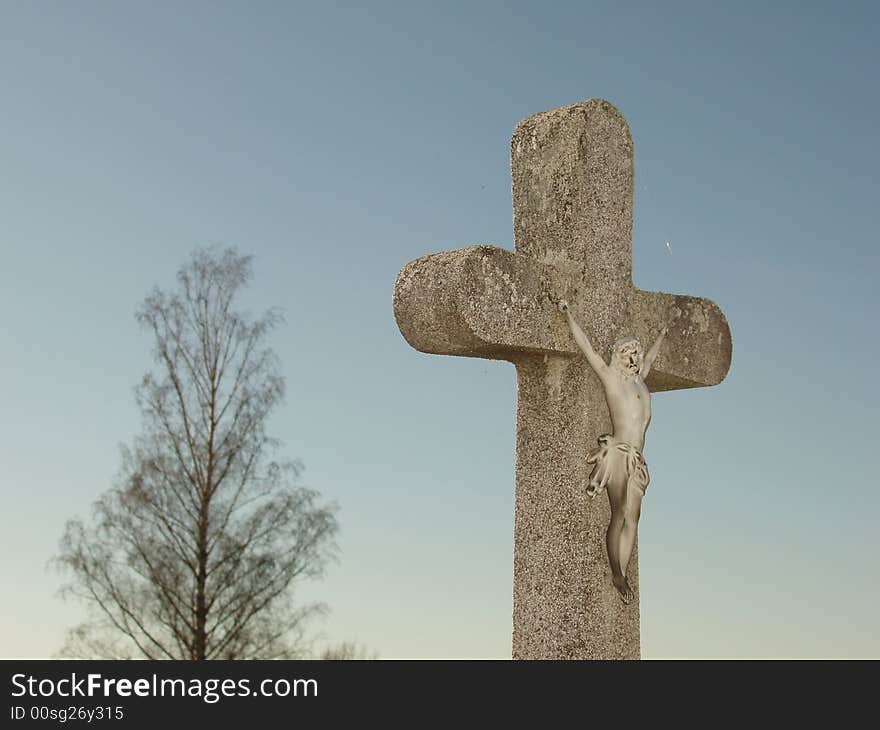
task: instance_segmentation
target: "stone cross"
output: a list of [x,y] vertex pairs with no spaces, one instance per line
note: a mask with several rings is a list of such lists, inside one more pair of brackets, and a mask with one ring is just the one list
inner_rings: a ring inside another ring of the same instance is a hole
[[[394,290],[394,315],[405,339],[421,352],[508,360],[515,365],[518,379],[513,620],[513,658],[636,658],[640,657],[637,550],[627,573],[636,597],[626,606],[611,585],[604,535],[611,515],[606,497],[592,500],[584,494],[589,472],[585,454],[611,426],[602,386],[580,354],[556,302],[565,297],[599,353],[605,356],[618,336],[634,335],[649,345],[667,322],[671,330],[646,381],[652,392],[719,384],[729,368],[732,344],[726,319],[717,306],[706,299],[639,290],[633,286],[631,254],[633,183],[633,146],[626,119],[607,101],[595,99],[528,117],[515,128],[511,143],[515,252],[483,244],[410,261],[399,273]],[[647,499],[663,499],[663,484],[676,476],[656,474]]]

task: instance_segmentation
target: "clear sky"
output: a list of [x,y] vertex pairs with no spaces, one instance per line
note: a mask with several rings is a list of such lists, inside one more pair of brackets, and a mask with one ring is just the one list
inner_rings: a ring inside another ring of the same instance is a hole
[[256,257],[248,308],[282,307],[287,321],[272,339],[288,380],[288,398],[270,428],[307,467],[302,481],[340,504],[342,561],[300,595],[327,601],[333,612],[318,629],[329,639],[360,641],[384,657],[507,657],[510,653],[513,531],[515,372],[508,363],[422,355],[406,345],[394,322],[390,297],[399,267],[420,255],[481,243],[513,248],[508,146],[515,123],[530,114],[594,97],[607,98],[627,116],[635,144],[634,280],[641,288],[708,296],[726,312],[735,344],[731,372],[719,387],[657,394],[645,454],[653,474],[640,525],[642,650],[645,657],[880,657],[878,553],[877,323],[880,10],[875,3],[492,3],[168,3],[0,2],[0,563],[0,657],[50,656],[82,610],[56,597],[60,577],[46,568],[69,517],[86,514],[120,468],[118,446],[140,430],[132,389],[149,366],[150,341],[134,322],[134,309],[153,285],[173,286],[175,272],[196,246],[226,243]]

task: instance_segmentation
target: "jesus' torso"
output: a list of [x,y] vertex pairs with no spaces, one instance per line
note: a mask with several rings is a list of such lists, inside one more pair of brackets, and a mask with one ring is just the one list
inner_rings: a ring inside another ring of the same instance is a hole
[[613,434],[616,439],[628,443],[641,451],[644,446],[645,433],[651,418],[650,392],[640,376],[627,377],[612,370],[604,383],[605,395],[613,426]]

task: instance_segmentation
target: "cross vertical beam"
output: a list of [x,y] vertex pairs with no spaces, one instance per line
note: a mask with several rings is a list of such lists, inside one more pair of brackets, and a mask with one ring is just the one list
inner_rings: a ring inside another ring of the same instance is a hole
[[[581,359],[549,356],[520,358],[516,363],[518,380],[513,620],[513,658],[638,658],[640,654],[637,547],[630,562],[629,581],[635,593],[633,602],[625,607],[611,589],[604,535],[611,516],[607,498],[589,499],[584,490],[588,475],[584,456],[600,434],[612,432],[601,384]],[[625,119],[607,102],[595,100],[531,116],[518,124],[511,141],[515,252],[570,272],[572,286],[560,295],[575,303],[599,352],[606,353],[627,320],[632,290],[631,242],[633,179],[633,144]]]

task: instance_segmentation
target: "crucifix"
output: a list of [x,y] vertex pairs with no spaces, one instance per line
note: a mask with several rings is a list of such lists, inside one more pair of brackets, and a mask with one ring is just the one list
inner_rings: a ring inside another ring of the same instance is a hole
[[581,322],[596,353],[603,353],[627,335],[651,343],[669,326],[664,345],[655,352],[644,384],[650,392],[716,385],[725,377],[730,364],[732,343],[726,319],[717,306],[707,299],[639,290],[632,283],[633,144],[625,118],[607,101],[596,99],[530,116],[518,124],[511,140],[515,252],[485,244],[423,257],[408,263],[398,274],[394,292],[394,311],[399,328],[408,343],[421,352],[508,360],[517,371],[516,474],[512,658],[585,659],[638,658],[640,654],[637,545],[633,545],[626,574],[628,594],[614,579],[605,540],[612,514],[608,499],[590,499],[591,469],[587,456],[600,437],[613,431],[597,360],[586,363],[569,321]]

